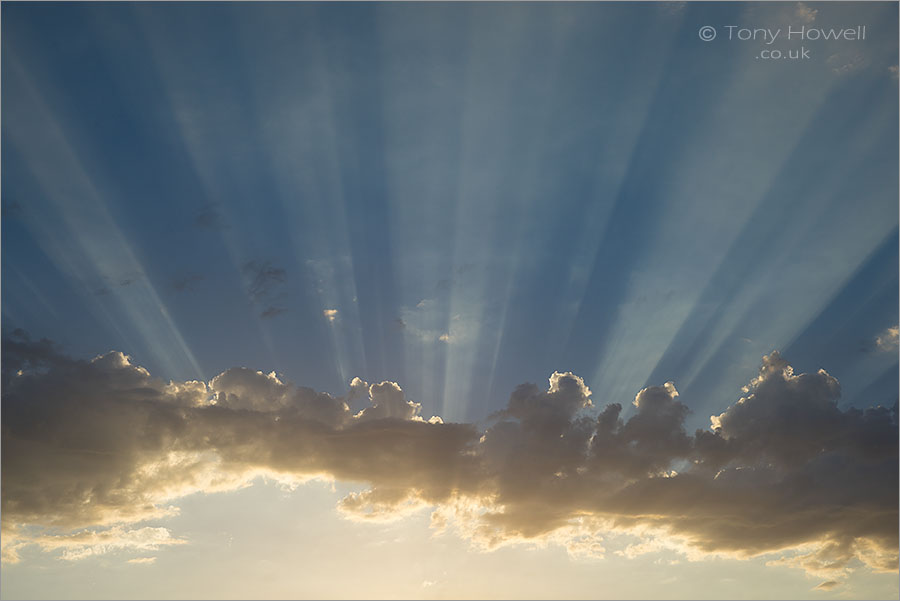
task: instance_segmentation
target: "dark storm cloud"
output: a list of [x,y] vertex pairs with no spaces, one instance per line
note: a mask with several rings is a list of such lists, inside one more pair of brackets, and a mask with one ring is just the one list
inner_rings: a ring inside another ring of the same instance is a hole
[[[208,382],[163,383],[116,351],[85,362],[64,357],[47,341],[33,342],[20,335],[3,343],[2,515],[7,559],[29,541],[51,551],[64,544],[57,538],[30,539],[21,534],[24,525],[82,528],[129,524],[169,513],[171,501],[191,492],[233,489],[260,474],[292,480],[318,476],[369,484],[369,490],[347,496],[339,505],[344,514],[359,519],[388,519],[423,506],[432,506],[434,527],[456,531],[484,549],[519,541],[550,539],[581,543],[603,532],[623,531],[652,537],[687,554],[745,557],[773,553],[770,563],[794,566],[836,582],[859,560],[873,570],[897,570],[897,408],[838,409],[839,382],[824,371],[797,375],[777,353],[765,357],[758,376],[746,386],[743,398],[712,420],[712,428],[688,434],[683,423],[689,412],[672,382],[639,391],[627,420],[617,402],[594,411],[590,389],[573,373],[553,373],[547,389],[529,383],[518,387],[487,429],[421,417],[421,406],[407,398],[398,383],[367,384],[356,377],[344,398],[287,383],[274,374],[232,367]],[[121,530],[117,545],[174,544],[180,541],[156,530],[144,529],[141,536]],[[349,406],[360,397],[369,398],[366,408],[355,412]]]

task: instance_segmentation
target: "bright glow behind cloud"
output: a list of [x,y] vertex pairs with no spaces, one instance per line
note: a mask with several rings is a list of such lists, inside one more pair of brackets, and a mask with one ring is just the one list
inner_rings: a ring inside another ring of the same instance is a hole
[[[119,548],[146,550],[183,542],[162,528],[128,526],[177,511],[170,503],[189,493],[234,490],[261,474],[296,483],[317,476],[368,483],[370,489],[346,497],[339,505],[344,514],[362,519],[389,519],[431,506],[433,527],[455,532],[483,550],[521,542],[565,545],[574,556],[604,554],[603,537],[618,531],[640,535],[646,543],[629,549],[671,547],[695,559],[709,554],[742,557],[778,553],[772,561],[836,581],[848,575],[857,560],[875,571],[897,570],[897,409],[838,410],[839,382],[824,371],[797,375],[776,352],[764,358],[759,374],[745,389],[745,397],[712,420],[714,428],[689,435],[682,426],[689,411],[672,383],[644,389],[634,397],[635,414],[623,420],[619,403],[608,404],[595,416],[589,387],[574,373],[553,373],[548,388],[523,383],[488,428],[422,419],[420,409],[393,381],[370,385],[356,378],[343,399],[294,385],[275,375],[232,367],[208,382],[163,383],[116,351],[87,362],[64,357],[49,343],[17,338],[4,343],[3,499],[4,561],[15,561],[18,548],[31,544],[75,558]],[[364,393],[370,405],[354,413],[348,404]]]

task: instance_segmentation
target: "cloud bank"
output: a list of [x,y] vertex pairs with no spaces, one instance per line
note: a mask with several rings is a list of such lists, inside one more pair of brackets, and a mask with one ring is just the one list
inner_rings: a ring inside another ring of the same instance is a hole
[[[824,371],[797,375],[776,351],[764,358],[758,375],[744,388],[744,396],[711,421],[711,428],[688,433],[683,424],[689,411],[671,382],[639,391],[627,420],[618,402],[596,407],[589,388],[575,373],[552,373],[548,387],[521,384],[486,428],[425,418],[396,382],[369,384],[355,377],[346,396],[337,397],[283,381],[275,374],[232,367],[208,382],[162,382],[118,351],[86,361],[65,357],[48,341],[33,342],[20,334],[3,342],[2,511],[4,561],[17,561],[17,551],[29,543],[71,559],[115,549],[151,550],[185,542],[165,529],[140,525],[178,511],[171,503],[188,493],[234,490],[262,474],[293,483],[320,476],[369,486],[341,500],[340,509],[353,520],[390,519],[428,506],[434,528],[458,534],[484,550],[518,542],[565,544],[573,556],[602,556],[604,536],[625,531],[643,540],[624,551],[629,556],[670,547],[694,559],[711,554],[747,558],[771,553],[769,564],[798,567],[833,584],[861,565],[876,571],[897,571],[898,479],[897,408],[839,409],[840,383]],[[367,406],[355,411],[350,406],[364,397]]]

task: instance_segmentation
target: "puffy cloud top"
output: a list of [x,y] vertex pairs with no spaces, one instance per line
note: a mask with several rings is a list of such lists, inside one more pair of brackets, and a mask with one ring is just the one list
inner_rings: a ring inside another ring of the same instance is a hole
[[[532,384],[519,385],[486,429],[421,418],[420,409],[394,381],[371,385],[355,377],[345,398],[286,383],[275,374],[233,367],[207,382],[163,382],[115,351],[86,362],[64,357],[47,341],[33,342],[21,337],[3,341],[2,514],[4,561],[15,561],[17,548],[30,543],[78,557],[106,548],[150,549],[183,542],[164,529],[128,530],[129,525],[170,514],[174,500],[191,492],[234,489],[260,474],[294,480],[319,475],[369,484],[369,490],[346,497],[339,506],[348,517],[387,519],[432,506],[434,527],[452,530],[486,549],[522,540],[559,539],[575,554],[604,552],[598,538],[606,531],[624,530],[657,536],[656,543],[628,551],[669,545],[690,555],[711,553],[742,557],[773,553],[773,563],[798,567],[837,583],[858,561],[874,570],[897,570],[898,464],[897,408],[839,409],[839,382],[824,371],[797,375],[777,352],[764,357],[758,376],[745,387],[745,396],[712,419],[712,428],[688,435],[683,426],[689,411],[671,382],[639,391],[627,420],[618,402],[595,410],[586,382],[572,373],[553,372],[546,390]],[[347,402],[366,395],[370,406],[352,414]],[[65,529],[86,529],[93,534],[65,534]]]

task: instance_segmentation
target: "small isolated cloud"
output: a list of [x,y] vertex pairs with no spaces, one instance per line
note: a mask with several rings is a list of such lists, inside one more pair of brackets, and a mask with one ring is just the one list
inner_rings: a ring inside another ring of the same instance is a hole
[[174,279],[172,283],[173,290],[180,292],[193,290],[199,282],[201,282],[206,278],[199,274],[185,274]]
[[127,560],[127,563],[139,565],[150,565],[155,563],[157,559],[154,555],[150,557],[140,557]]
[[335,322],[339,315],[339,311],[336,309],[323,309],[323,316],[330,322]]
[[428,299],[422,299],[413,307],[401,307],[401,316],[393,322],[407,335],[425,343],[435,343],[454,344],[462,341],[470,336],[472,332],[471,324],[474,320],[459,313],[450,315],[448,300]]
[[273,265],[270,261],[259,261],[253,260],[245,263],[242,268],[243,273],[247,279],[247,290],[249,295],[252,300],[257,301],[271,298],[277,290],[286,280],[286,271],[282,268]]
[[898,71],[900,71],[900,67],[897,66],[899,65],[892,65],[888,67],[888,70],[892,79],[897,80],[898,80]]
[[260,313],[260,317],[264,319],[272,318],[284,313],[288,310],[282,307],[270,306]]
[[288,311],[282,305],[285,301],[285,294],[283,290],[283,285],[286,280],[286,271],[282,268],[274,265],[269,261],[258,261],[254,260],[246,263],[242,266],[242,272],[244,276],[247,293],[252,303],[266,307],[258,315],[263,319],[270,319]]
[[[606,537],[632,536],[623,557],[673,550],[691,560],[712,556],[738,558],[765,557],[769,564],[800,569],[827,582],[841,582],[856,569],[896,573],[898,558],[898,408],[839,409],[840,383],[824,370],[798,375],[776,351],[766,357],[739,399],[711,420],[711,427],[690,433],[684,427],[689,408],[673,382],[647,387],[630,399],[634,409],[626,419],[618,401],[596,408],[588,383],[572,372],[553,372],[547,385],[521,384],[485,426],[423,418],[420,403],[410,400],[397,382],[369,383],[354,377],[346,396],[338,397],[287,382],[278,375],[236,366],[208,381],[164,382],[116,351],[85,361],[62,356],[52,344],[18,335],[3,341],[2,386],[2,544],[4,561],[15,561],[22,546],[32,546],[74,560],[112,551],[148,551],[185,542],[164,528],[136,527],[142,521],[173,515],[177,499],[193,493],[235,490],[262,474],[290,484],[321,476],[368,486],[340,500],[341,514],[353,520],[388,520],[429,509],[434,530],[458,535],[484,551],[515,544],[564,546],[573,558],[588,560],[604,556]],[[364,397],[369,404],[355,413],[347,402]]]
[[222,219],[218,209],[218,203],[211,203],[202,207],[195,217],[193,222],[196,227],[213,229],[222,226]]
[[854,50],[847,50],[829,56],[826,60],[826,64],[831,68],[832,72],[838,75],[842,75],[856,70],[865,66],[868,62],[867,58],[861,52]]
[[100,296],[110,295],[115,288],[125,288],[142,281],[146,279],[145,273],[138,271],[131,271],[113,275],[102,275],[97,282],[91,286],[95,295]]
[[7,219],[19,217],[22,213],[22,205],[17,201],[5,201],[0,202],[0,217]]
[[669,14],[679,14],[683,12],[686,6],[687,2],[683,1],[668,1],[664,2],[660,2],[660,6],[663,11]]
[[900,327],[896,326],[888,328],[876,338],[876,346],[883,351],[894,351],[898,349],[898,343],[900,343]]
[[795,14],[800,21],[804,23],[811,23],[815,21],[818,11],[817,9],[814,9],[802,2],[798,2],[796,7]]
[[829,591],[839,587],[841,583],[833,580],[829,580],[821,583],[812,590],[818,590]]

